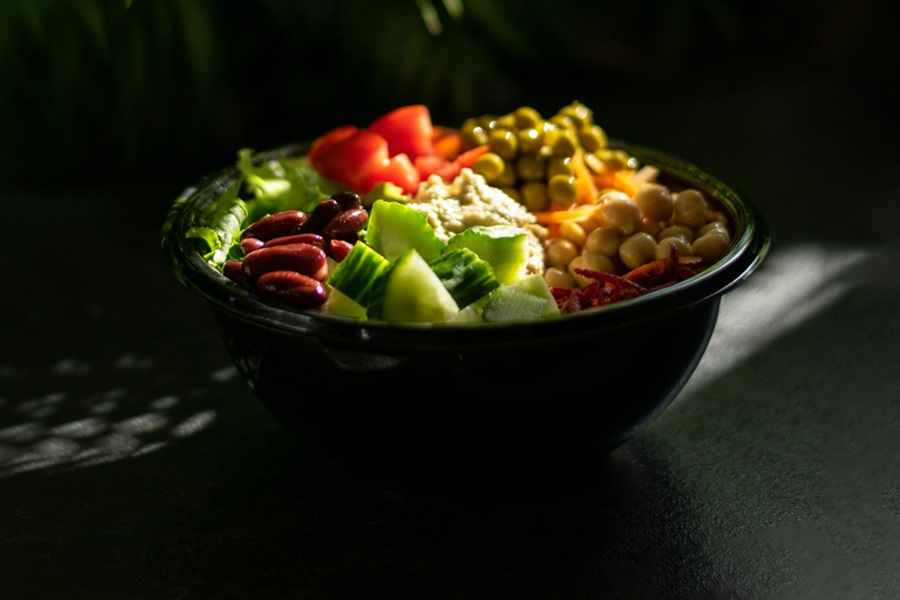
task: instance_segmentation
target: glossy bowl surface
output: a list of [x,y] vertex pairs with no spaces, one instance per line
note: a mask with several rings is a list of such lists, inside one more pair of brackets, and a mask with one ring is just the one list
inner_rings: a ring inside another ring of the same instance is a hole
[[[530,322],[466,326],[415,326],[356,321],[317,312],[285,309],[250,295],[209,266],[184,235],[199,213],[240,176],[235,167],[218,172],[185,191],[174,204],[163,230],[163,252],[178,279],[210,305],[229,354],[255,395],[277,419],[324,450],[356,467],[405,478],[455,481],[521,477],[539,479],[575,469],[625,442],[668,406],[694,371],[714,330],[721,297],[749,277],[766,255],[770,242],[767,226],[754,207],[732,188],[689,163],[654,150],[616,142],[643,163],[660,167],[662,182],[692,185],[708,192],[730,213],[734,230],[732,248],[718,263],[687,281],[643,297],[579,313]],[[300,145],[258,154],[257,161],[303,152]]]

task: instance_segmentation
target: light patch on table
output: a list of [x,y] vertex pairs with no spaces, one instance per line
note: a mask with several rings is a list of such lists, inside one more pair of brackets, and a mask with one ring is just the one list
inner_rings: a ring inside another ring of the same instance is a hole
[[763,267],[738,288],[722,297],[718,321],[708,347],[695,372],[681,394],[702,387],[784,333],[794,328],[827,307],[837,303],[853,285],[840,278],[872,256],[869,251],[836,249],[810,245],[805,245],[774,252],[766,260]]

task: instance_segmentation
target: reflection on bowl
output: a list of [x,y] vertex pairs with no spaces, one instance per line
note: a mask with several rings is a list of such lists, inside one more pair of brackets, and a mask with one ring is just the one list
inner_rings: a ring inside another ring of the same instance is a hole
[[[526,476],[538,480],[572,470],[624,443],[667,407],[691,376],[713,332],[722,295],[735,288],[753,272],[769,250],[768,228],[752,206],[730,187],[687,162],[652,150],[616,143],[643,163],[658,166],[662,182],[703,189],[729,213],[734,230],[732,247],[720,261],[689,280],[642,297],[553,319],[514,323],[421,327],[357,321],[313,311],[295,311],[267,303],[237,286],[208,265],[185,235],[203,209],[241,176],[235,168],[216,173],[185,192],[172,208],[163,233],[163,251],[178,279],[211,306],[230,356],[254,393],[279,421],[345,462],[383,473],[418,479],[470,480]],[[256,156],[260,161],[295,150],[281,149]]]

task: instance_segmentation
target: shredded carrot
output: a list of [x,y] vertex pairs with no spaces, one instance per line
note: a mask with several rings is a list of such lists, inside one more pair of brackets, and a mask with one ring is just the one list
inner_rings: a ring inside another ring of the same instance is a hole
[[614,175],[614,187],[618,188],[629,196],[633,196],[637,190],[637,186],[633,179],[634,172],[636,171],[629,169],[616,171]]
[[591,213],[597,207],[592,204],[584,204],[566,208],[567,207],[554,208],[552,204],[548,210],[544,211],[534,212],[537,222],[544,225],[559,224],[566,221],[583,217]]
[[583,151],[579,150],[575,154],[572,159],[574,174],[579,191],[579,204],[596,204],[597,198],[597,189],[594,183],[594,179],[585,162]]

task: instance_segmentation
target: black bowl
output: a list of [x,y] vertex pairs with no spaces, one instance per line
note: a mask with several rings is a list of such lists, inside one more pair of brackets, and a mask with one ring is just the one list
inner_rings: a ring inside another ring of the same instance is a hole
[[[163,252],[179,280],[211,305],[228,353],[253,392],[276,418],[323,450],[353,466],[414,481],[481,482],[522,480],[540,481],[576,471],[630,438],[670,404],[695,370],[715,327],[721,296],[742,283],[761,262],[771,245],[767,226],[752,206],[730,187],[687,162],[653,150],[616,143],[643,163],[658,166],[663,183],[695,186],[716,198],[730,215],[734,228],[732,248],[715,265],[685,282],[633,300],[555,318],[520,323],[441,326],[415,326],[356,321],[313,311],[296,311],[268,303],[242,289],[211,268],[184,235],[200,212],[240,176],[235,167],[219,172],[186,191],[173,206],[163,232]],[[257,161],[303,151],[299,145],[259,154]]]

